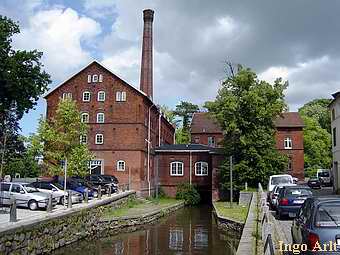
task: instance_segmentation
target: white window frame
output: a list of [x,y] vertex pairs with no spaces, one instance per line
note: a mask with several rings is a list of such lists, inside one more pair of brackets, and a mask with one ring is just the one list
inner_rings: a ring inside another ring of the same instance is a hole
[[284,149],[292,149],[292,138],[290,137],[285,137],[284,142]]
[[[209,136],[208,139],[208,146],[213,147],[215,147],[216,141],[215,142],[215,137],[213,136]],[[209,140],[212,140],[212,143],[209,142]]]
[[98,80],[98,76],[99,75],[95,74],[93,75],[92,76],[92,81],[93,83],[97,83],[99,79]]
[[126,100],[126,93],[127,92],[123,91],[121,93],[121,101],[125,102]]
[[88,77],[88,83],[91,83],[92,82],[92,78],[91,75],[86,76]]
[[72,93],[68,92],[66,92],[62,94],[62,98],[63,100],[68,99],[72,99]]
[[[97,118],[96,116],[97,123],[104,123],[105,121],[105,114],[101,112],[102,113],[97,113]],[[102,116],[102,121],[99,121],[100,116]]]
[[[105,100],[106,94],[105,96],[105,91],[99,91],[97,95],[97,101],[102,102],[106,101]],[[100,96],[102,93],[103,97],[101,100]]]
[[[89,123],[89,113],[85,112],[81,114],[81,122],[84,123]],[[87,116],[87,121],[84,121],[83,117],[84,119],[84,116]]]
[[90,174],[92,174],[92,168],[97,167],[95,166],[100,166],[101,168],[101,174],[104,174],[104,160],[102,159],[93,159],[95,160],[91,160],[89,163],[89,166]]
[[101,74],[99,74],[99,82],[103,82],[103,75]]
[[[184,163],[180,161],[174,161],[170,163],[170,176],[184,176]],[[181,165],[182,171],[182,173],[178,173],[179,171],[179,167],[177,166]],[[172,168],[173,170],[173,165],[175,165],[175,173],[173,173]]]
[[[104,144],[104,135],[102,134],[96,134],[95,137],[95,144],[100,145]],[[100,136],[102,141],[100,142],[98,142],[98,139]]]
[[87,144],[88,143],[88,139],[87,135],[80,135],[80,144]]
[[[195,175],[198,176],[208,176],[208,170],[209,172],[208,163],[203,161],[199,161],[195,163]],[[206,166],[206,172],[203,172],[203,165]]]
[[120,91],[117,91],[116,94],[116,101],[119,102],[121,101],[122,95]]
[[[126,167],[126,162],[123,160],[118,160],[116,166],[116,170],[119,171],[125,171]],[[123,167],[120,166],[121,163]]]
[[[84,90],[83,95],[82,101],[85,102],[90,102],[91,98],[91,93],[89,91],[85,91]],[[88,96],[88,99],[85,98]]]

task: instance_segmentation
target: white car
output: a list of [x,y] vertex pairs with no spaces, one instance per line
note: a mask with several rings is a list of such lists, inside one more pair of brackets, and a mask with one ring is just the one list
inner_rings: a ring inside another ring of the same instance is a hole
[[67,190],[66,195],[65,193],[62,186],[58,183],[53,183],[46,181],[39,181],[31,183],[30,182],[30,186],[32,186],[36,188],[41,192],[49,194],[53,194],[51,195],[56,198],[60,204],[64,204],[64,199],[65,195],[67,200],[68,197],[68,192],[71,192],[71,196],[72,204],[78,203],[82,202],[83,198],[82,194],[78,192],[70,190]]
[[[48,200],[49,198],[48,194],[39,191],[35,188],[25,183],[1,182],[0,185],[0,194],[3,205],[11,205],[11,198],[16,198],[16,203],[18,207],[27,207],[31,210],[36,210],[39,208],[46,208],[48,204]],[[56,198],[52,198],[52,206],[56,206],[57,202]]]
[[277,200],[279,193],[280,189],[285,186],[296,186],[296,184],[279,184],[281,185],[276,185],[270,194],[269,201],[272,208],[275,209],[277,208]]
[[280,175],[274,175],[270,176],[267,189],[269,195],[270,191],[271,193],[273,189],[276,185],[285,184],[292,184],[294,183],[293,178],[291,175],[286,174],[282,174]]

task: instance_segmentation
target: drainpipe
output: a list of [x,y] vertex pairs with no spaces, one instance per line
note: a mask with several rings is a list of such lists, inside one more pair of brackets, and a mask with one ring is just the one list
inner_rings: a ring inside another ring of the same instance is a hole
[[159,111],[159,125],[158,129],[159,129],[158,134],[159,138],[158,136],[158,146],[161,146],[161,111]]
[[189,182],[191,186],[192,183],[192,153],[193,152],[189,151],[189,155],[190,167],[190,171]]
[[148,191],[148,195],[150,198],[151,194],[151,190],[150,175],[150,146],[151,140],[150,142],[151,134],[151,108],[156,105],[152,104],[148,109],[148,137],[147,142],[148,146],[147,153],[147,173]]

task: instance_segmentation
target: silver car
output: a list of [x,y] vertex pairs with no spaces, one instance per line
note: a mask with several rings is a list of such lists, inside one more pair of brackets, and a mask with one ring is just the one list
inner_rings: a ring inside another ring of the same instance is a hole
[[[40,192],[35,188],[25,183],[1,182],[0,185],[0,194],[1,200],[4,205],[11,205],[11,198],[16,198],[16,203],[18,207],[27,207],[31,210],[36,210],[39,208],[46,208],[48,204],[49,195],[45,193]],[[54,207],[57,203],[57,199],[53,197],[52,204]]]

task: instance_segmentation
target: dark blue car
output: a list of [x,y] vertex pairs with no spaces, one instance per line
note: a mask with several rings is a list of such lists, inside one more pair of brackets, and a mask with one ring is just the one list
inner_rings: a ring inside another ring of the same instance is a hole
[[[340,254],[340,196],[335,196],[329,197],[316,197],[308,198],[302,206],[293,222],[291,229],[292,239],[294,244],[303,244],[307,245],[307,250],[306,254],[316,254],[316,250],[320,254]],[[321,247],[324,250],[317,250]]]
[[298,186],[284,186],[280,191],[278,197],[277,210],[277,214],[279,218],[280,219],[284,217],[284,216],[295,217],[298,211],[307,198],[312,197],[313,195],[311,188],[307,186],[302,186],[296,185]]
[[[89,199],[93,198],[95,196],[94,191],[90,188],[86,186],[79,182],[75,181],[71,180],[73,181],[67,181],[66,183],[67,189],[68,189],[79,192],[80,193],[85,197],[85,194],[87,188],[88,192]],[[61,185],[64,185],[64,181],[60,181]]]

